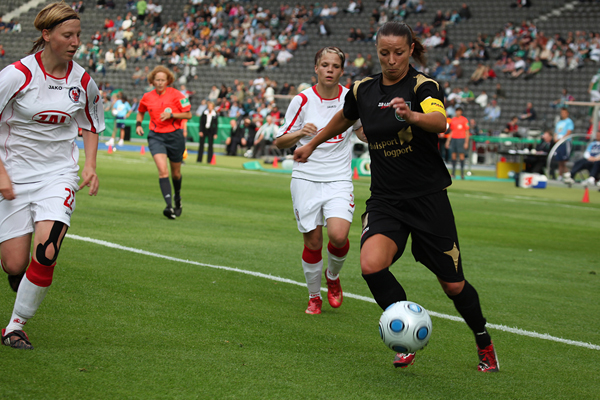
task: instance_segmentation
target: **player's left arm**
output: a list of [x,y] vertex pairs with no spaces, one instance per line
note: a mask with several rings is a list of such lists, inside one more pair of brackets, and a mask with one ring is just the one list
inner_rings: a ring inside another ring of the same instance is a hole
[[82,135],[84,144],[85,162],[82,174],[82,183],[79,188],[80,190],[87,186],[89,189],[89,195],[93,196],[97,195],[99,187],[99,182],[96,170],[96,163],[98,143],[99,140],[98,135],[82,128]]
[[423,112],[413,111],[402,98],[395,98],[390,102],[390,106],[394,108],[398,116],[402,118],[410,124],[418,127],[428,132],[432,132],[438,134],[446,130],[446,113],[443,100],[443,93],[435,81],[431,80],[421,84],[416,90],[417,99]]

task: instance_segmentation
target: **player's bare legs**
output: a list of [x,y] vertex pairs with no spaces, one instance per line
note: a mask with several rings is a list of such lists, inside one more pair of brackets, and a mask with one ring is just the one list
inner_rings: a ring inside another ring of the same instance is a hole
[[351,222],[341,218],[332,217],[327,219],[327,231],[329,242],[327,247],[328,259],[328,267],[326,271],[326,278],[328,289],[328,300],[331,306],[335,308],[341,306],[343,299],[343,293],[339,277],[340,272],[346,259],[347,254],[349,250],[349,243],[348,238]]
[[302,255],[302,265],[309,293],[309,300],[308,307],[305,312],[308,314],[321,314],[322,301],[320,292],[323,263],[321,251],[323,239],[322,226],[318,226],[313,230],[303,234],[304,244],[304,249]]
[[[54,270],[62,241],[68,229],[66,224],[56,221],[38,221],[35,226],[35,231],[32,256],[25,275],[19,285],[12,315],[9,323],[2,333],[3,344],[20,349],[32,349],[27,336],[22,329],[29,319],[33,317],[47,293],[52,282]],[[21,245],[21,258],[23,251],[28,254],[28,247],[24,247],[25,242],[21,240],[17,245]]]

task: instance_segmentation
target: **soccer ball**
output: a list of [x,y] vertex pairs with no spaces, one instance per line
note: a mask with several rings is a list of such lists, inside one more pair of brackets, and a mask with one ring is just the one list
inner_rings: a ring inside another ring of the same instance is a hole
[[389,306],[383,313],[379,322],[379,327],[380,335],[384,343],[391,349],[399,353],[412,353],[425,347],[430,339],[432,328],[432,324],[430,316],[424,308],[416,303],[408,301],[400,301]]

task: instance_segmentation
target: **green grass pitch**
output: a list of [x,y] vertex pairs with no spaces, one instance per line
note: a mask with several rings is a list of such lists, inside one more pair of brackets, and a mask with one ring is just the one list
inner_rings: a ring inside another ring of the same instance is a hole
[[[156,168],[149,154],[119,152],[109,155],[103,149],[97,158],[101,192],[95,199],[80,191],[69,237],[65,238],[49,294],[26,329],[36,350],[19,351],[0,345],[0,396],[5,399],[484,399],[598,399],[600,367],[600,264],[598,239],[600,230],[600,193],[592,189],[589,204],[582,203],[583,190],[574,188],[520,189],[507,182],[456,181],[449,190],[456,217],[467,279],[477,288],[502,368],[496,375],[476,372],[477,358],[473,337],[465,324],[444,317],[458,315],[430,271],[413,260],[409,246],[392,270],[404,286],[409,297],[433,312],[433,332],[429,345],[417,354],[415,365],[402,370],[392,368],[393,353],[381,342],[378,332],[379,310],[360,274],[359,257],[360,217],[369,194],[369,178],[355,180],[356,213],[350,234],[351,248],[341,276],[344,291],[348,294],[342,307],[334,310],[325,303],[321,316],[304,315],[307,297],[301,265],[302,237],[296,228],[289,191],[289,175],[244,171],[240,166],[247,159],[218,157],[216,167],[189,161],[183,168],[183,216],[174,221],[164,218]],[[0,285],[1,327],[7,324],[15,298],[6,281]]]

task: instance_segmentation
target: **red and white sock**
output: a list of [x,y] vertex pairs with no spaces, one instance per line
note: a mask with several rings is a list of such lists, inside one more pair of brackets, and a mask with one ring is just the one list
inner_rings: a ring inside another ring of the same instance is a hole
[[323,265],[323,261],[321,253],[321,248],[317,250],[312,250],[304,246],[302,257],[302,265],[310,297],[320,297],[321,279]]
[[347,254],[349,250],[349,240],[347,240],[345,245],[341,248],[337,248],[329,242],[327,247],[328,259],[327,277],[331,280],[336,280],[338,277],[341,270],[346,259]]
[[51,284],[55,265],[49,266],[45,266],[32,259],[26,273],[21,282],[18,290],[10,322],[6,328],[6,333],[22,329],[29,319],[33,317],[46,295]]

